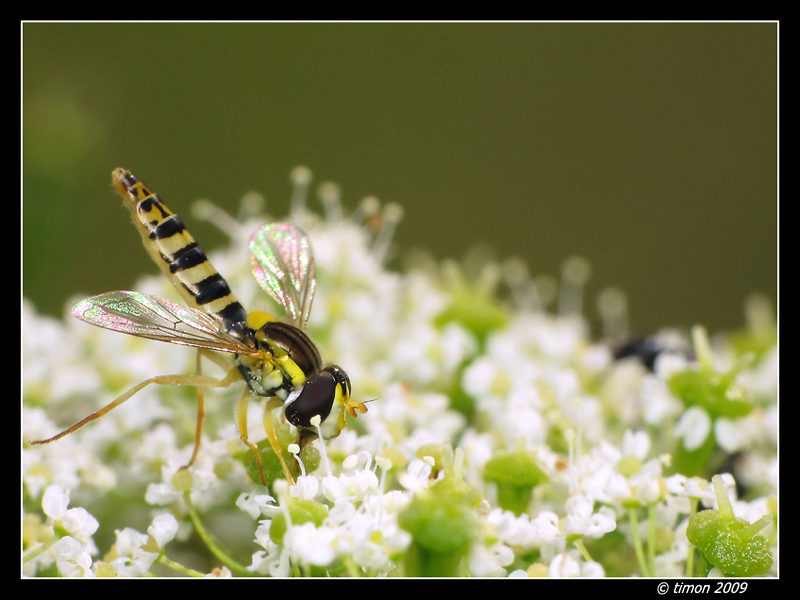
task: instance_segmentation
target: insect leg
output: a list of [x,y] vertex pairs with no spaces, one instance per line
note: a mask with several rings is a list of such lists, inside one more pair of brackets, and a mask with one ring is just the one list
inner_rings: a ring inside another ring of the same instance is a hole
[[246,388],[237,405],[236,412],[237,424],[242,442],[252,450],[255,456],[261,481],[264,486],[268,485],[264,472],[260,454],[256,445],[250,441],[248,435],[247,416],[249,401],[252,393]]
[[126,392],[107,405],[76,423],[67,429],[52,437],[44,440],[40,440],[29,442],[33,445],[39,445],[52,442],[76,431],[91,422],[103,416],[127,400],[148,385],[155,383],[161,385],[181,385],[194,386],[199,388],[206,387],[227,387],[242,378],[237,368],[229,371],[225,378],[221,379],[200,375],[166,375],[153,377],[144,381]]
[[[191,467],[195,461],[197,457],[201,443],[202,431],[205,413],[204,390],[204,386],[198,386],[198,411],[195,436],[195,443],[190,461],[180,469],[186,469]],[[196,366],[197,374],[202,375],[201,357],[204,356],[210,359],[218,365],[224,370],[229,370],[229,365],[222,357],[215,353],[203,349],[199,349],[197,355]]]
[[268,439],[273,450],[280,460],[286,478],[290,485],[294,485],[294,480],[285,461],[281,447],[276,436],[272,416],[273,410],[284,403],[279,397],[272,397],[267,402],[264,410],[263,417],[264,426]]
[[[191,467],[197,458],[201,441],[203,423],[205,414],[204,387],[197,387],[198,397],[198,402],[197,417],[194,448],[189,462],[180,469],[187,469]],[[201,357],[204,352],[199,349],[196,356],[196,370],[198,375],[202,375]]]

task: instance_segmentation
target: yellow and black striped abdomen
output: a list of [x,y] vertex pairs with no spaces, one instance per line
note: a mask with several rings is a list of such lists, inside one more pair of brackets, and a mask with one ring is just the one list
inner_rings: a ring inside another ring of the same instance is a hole
[[172,212],[161,200],[158,195],[151,192],[128,171],[118,167],[111,176],[114,186],[131,212],[134,223],[140,233],[145,248],[159,267],[173,284],[189,306],[200,309],[219,319],[227,331],[235,332],[240,330],[247,317],[246,311],[234,296],[225,280],[208,260],[203,250],[186,229],[180,217]]

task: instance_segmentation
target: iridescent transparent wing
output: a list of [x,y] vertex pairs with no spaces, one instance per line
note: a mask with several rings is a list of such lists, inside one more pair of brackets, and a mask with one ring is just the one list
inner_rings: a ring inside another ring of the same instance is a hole
[[250,355],[258,352],[223,330],[218,321],[208,314],[195,309],[175,304],[159,297],[131,291],[114,291],[85,299],[72,306],[71,313],[80,320],[106,329],[154,340],[224,352]]
[[315,267],[312,249],[307,235],[300,229],[289,223],[284,222],[265,225],[252,237],[250,244],[253,272],[261,287],[285,309],[287,317],[290,323],[302,329],[306,327],[315,289]]

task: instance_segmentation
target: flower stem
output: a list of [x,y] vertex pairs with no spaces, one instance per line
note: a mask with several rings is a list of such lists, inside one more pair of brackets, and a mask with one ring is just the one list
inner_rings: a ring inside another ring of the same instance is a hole
[[736,532],[736,535],[741,539],[750,539],[758,533],[765,527],[772,523],[773,519],[772,515],[765,515],[748,526]]
[[709,341],[707,332],[705,328],[699,325],[695,325],[691,331],[694,350],[701,369],[707,372],[711,372],[714,370],[713,359],[713,355]]
[[159,557],[158,562],[168,567],[185,575],[193,577],[203,577],[204,574],[184,566],[166,557],[167,556],[163,554]]
[[57,533],[56,533],[48,539],[45,543],[23,556],[23,563],[33,559],[53,545],[63,537]]
[[641,573],[643,577],[649,577],[650,575],[645,558],[638,529],[638,520],[635,508],[632,507],[628,509],[631,526],[635,552]]
[[581,538],[577,538],[573,543],[580,552],[582,557],[588,562],[596,562],[592,558],[585,546]]
[[655,577],[655,558],[656,536],[655,525],[656,507],[656,503],[654,502],[648,506],[648,558],[650,574]]
[[[691,543],[687,544],[686,575],[688,577],[693,577],[693,564],[695,548]],[[699,498],[691,497],[689,498],[690,506],[689,516],[690,518],[696,513],[699,502]]]
[[354,559],[350,556],[344,556],[343,559],[347,572],[350,577],[359,577],[363,576],[363,573],[358,565]]
[[255,575],[236,559],[229,554],[218,542],[210,532],[204,527],[196,510],[190,498],[190,494],[187,490],[184,495],[188,513],[195,529],[212,553],[224,564],[232,570],[244,575],[253,576]]
[[726,522],[731,521],[735,518],[732,506],[723,482],[721,476],[717,474],[712,477],[712,483],[716,498],[721,519]]

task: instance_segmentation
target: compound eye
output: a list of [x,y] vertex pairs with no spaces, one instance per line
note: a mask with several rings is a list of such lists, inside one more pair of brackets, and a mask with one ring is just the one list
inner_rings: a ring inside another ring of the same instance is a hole
[[288,404],[285,409],[285,415],[288,421],[297,427],[311,427],[311,419],[318,414],[323,422],[328,416],[332,408],[338,383],[330,372],[324,371],[314,375],[307,381],[295,400]]
[[347,398],[349,398],[351,391],[351,386],[349,377],[343,369],[337,365],[331,365],[324,370],[330,372],[334,378],[341,386],[343,395]]

